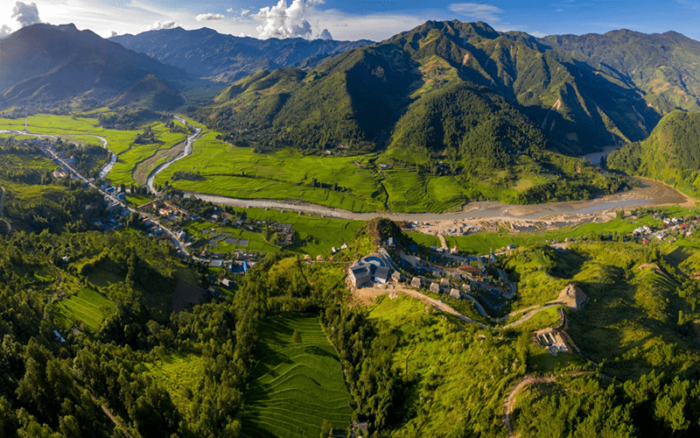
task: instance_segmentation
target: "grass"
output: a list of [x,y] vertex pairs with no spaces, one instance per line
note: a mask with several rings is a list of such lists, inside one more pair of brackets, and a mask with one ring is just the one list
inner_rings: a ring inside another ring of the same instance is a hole
[[[314,256],[320,255],[327,256],[331,254],[332,247],[340,248],[344,243],[351,244],[358,230],[363,227],[364,222],[320,217],[316,216],[301,215],[294,213],[250,208],[252,209],[233,209],[239,212],[245,212],[247,218],[257,221],[276,222],[282,224],[291,224],[293,229],[297,233],[295,244],[284,248],[289,252],[302,255],[307,254]],[[231,238],[248,240],[248,246],[228,245],[223,241],[213,248],[207,245],[208,249],[218,252],[229,253],[238,250],[247,250],[268,253],[280,252],[280,248],[265,241],[262,234],[248,231],[237,228],[223,226],[203,220],[188,223],[185,229],[192,237],[209,239],[201,233],[205,230],[215,229],[220,233],[232,233]]]
[[115,311],[116,307],[111,301],[89,288],[85,288],[76,294],[55,304],[55,315],[57,319],[65,328],[69,328],[77,324],[83,323],[88,330],[92,332],[96,332],[106,317]]
[[[277,315],[267,319],[261,327],[258,354],[259,362],[252,372],[253,380],[246,395],[246,406],[242,420],[244,437],[318,437],[323,420],[329,421],[336,430],[343,430],[349,426],[351,417],[350,396],[344,381],[340,362],[321,329],[316,317],[307,315]],[[295,343],[292,336],[296,330],[301,336],[301,343]]]
[[392,375],[402,379],[400,399],[401,406],[397,407],[396,414],[400,416],[401,429],[396,432],[396,437],[425,436],[462,436],[467,433],[483,436],[503,436],[502,414],[504,397],[513,382],[525,374],[525,365],[515,352],[514,341],[468,325],[463,328],[418,300],[403,295],[393,300],[381,296],[370,310],[369,315],[381,328],[388,345],[392,342],[385,337],[395,336],[397,345],[392,355],[393,363]]
[[150,363],[144,364],[147,370],[146,374],[153,378],[155,382],[159,384],[168,391],[173,402],[180,413],[186,415],[189,407],[190,397],[192,393],[196,393],[203,380],[205,372],[205,362],[203,358],[197,355],[191,354],[178,353],[169,355]]

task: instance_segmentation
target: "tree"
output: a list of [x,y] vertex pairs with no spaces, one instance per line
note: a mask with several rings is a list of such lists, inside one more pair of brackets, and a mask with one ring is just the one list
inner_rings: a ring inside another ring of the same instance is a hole
[[295,329],[292,338],[295,343],[300,344],[302,341],[300,333],[296,330]]
[[331,438],[333,435],[333,429],[332,425],[328,420],[324,420],[321,427],[321,431],[320,438]]

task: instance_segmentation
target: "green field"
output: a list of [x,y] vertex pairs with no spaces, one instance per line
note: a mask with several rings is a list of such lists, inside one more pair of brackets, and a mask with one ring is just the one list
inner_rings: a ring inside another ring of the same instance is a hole
[[[243,434],[247,437],[301,437],[318,438],[323,420],[329,421],[336,430],[342,431],[349,426],[351,417],[350,396],[343,378],[342,368],[337,356],[321,329],[317,317],[301,315],[278,315],[269,318],[261,327],[258,353],[259,363],[253,370],[253,381],[246,396],[246,409],[243,415]],[[293,334],[295,330],[301,335],[301,343],[293,342]]]
[[57,319],[65,328],[69,328],[76,324],[83,322],[89,331],[96,332],[103,321],[107,316],[116,310],[115,306],[111,301],[89,288],[85,288],[69,298],[63,300],[56,303],[55,308],[55,315]]
[[179,353],[166,356],[151,363],[146,363],[147,374],[168,391],[173,402],[181,414],[185,415],[189,406],[189,399],[188,395],[196,392],[200,385],[204,377],[205,373],[204,369],[205,361],[199,355]]
[[[340,248],[344,243],[351,244],[357,231],[363,226],[364,222],[304,215],[290,212],[283,213],[278,210],[248,209],[233,209],[238,212],[245,212],[248,219],[287,224],[291,224],[297,235],[295,244],[284,249],[288,251],[297,254],[321,255],[326,256],[330,255],[332,247]],[[201,231],[214,229],[221,233],[231,233],[231,238],[248,240],[248,246],[228,245],[223,241],[213,248],[206,245],[208,249],[215,252],[228,253],[238,250],[245,250],[269,253],[279,252],[280,248],[265,241],[262,234],[231,227],[222,226],[203,220],[199,220],[188,224],[185,228],[189,235],[199,238],[207,239]]]

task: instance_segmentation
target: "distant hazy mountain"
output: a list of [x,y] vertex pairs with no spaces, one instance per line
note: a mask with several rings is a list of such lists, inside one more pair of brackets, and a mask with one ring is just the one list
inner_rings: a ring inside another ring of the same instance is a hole
[[[526,131],[510,126],[523,115],[548,138],[550,145],[563,152],[578,154],[613,144],[644,139],[662,116],[646,102],[632,79],[615,69],[577,54],[567,53],[543,40],[518,32],[499,33],[485,23],[428,22],[417,28],[373,45],[355,48],[325,61],[313,71],[281,70],[246,78],[222,93],[209,113],[201,112],[217,128],[231,133],[232,139],[282,147],[292,145],[311,150],[331,149],[350,144],[362,150],[386,147],[409,149],[417,155],[468,156],[478,138],[504,150],[520,150],[519,142],[527,143],[536,137],[519,135]],[[474,122],[485,118],[493,122],[488,129]],[[484,114],[477,115],[469,105],[477,105]]]
[[580,36],[568,35],[548,37],[544,39],[545,43],[569,53],[584,62],[595,61],[613,69],[630,81],[642,92],[645,100],[658,112],[664,114],[676,109],[696,111],[700,109],[700,43],[675,32],[667,32],[663,34],[646,34],[626,30],[610,31],[604,35],[592,34]]
[[155,82],[160,91],[170,95],[175,93],[171,85],[188,79],[187,73],[177,68],[163,64],[147,56],[127,49],[116,43],[108,41],[89,31],[78,31],[74,25],[55,26],[44,24],[36,24],[17,31],[0,41],[0,106],[52,104],[73,100],[101,102],[116,97],[137,83],[149,77],[157,78],[151,86],[141,87],[151,93]]
[[221,34],[211,29],[205,28],[189,31],[178,28],[165,30],[150,31],[135,35],[124,35],[110,38],[129,49],[146,54],[159,61],[182,69],[195,76],[230,82],[262,70],[271,70],[284,67],[313,65],[329,56],[338,54],[352,48],[370,43],[369,41],[348,42],[325,39],[307,40],[301,38],[260,40],[248,37],[238,37]]

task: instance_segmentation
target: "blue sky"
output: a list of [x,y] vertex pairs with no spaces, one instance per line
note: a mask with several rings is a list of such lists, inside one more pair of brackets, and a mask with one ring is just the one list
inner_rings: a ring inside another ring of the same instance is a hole
[[22,3],[11,0],[2,0],[0,6],[0,29],[7,33],[39,19],[53,24],[74,23],[81,29],[90,29],[103,36],[127,33],[138,33],[150,29],[177,26],[194,29],[206,26],[225,33],[266,38],[299,36],[314,38],[326,28],[335,39],[366,39],[380,40],[430,20],[486,21],[499,30],[521,30],[537,36],[568,33],[602,33],[615,29],[624,28],[650,33],[674,30],[700,41],[700,1],[684,0],[655,1],[643,0],[506,0],[464,2],[441,0],[243,0],[36,0]]

